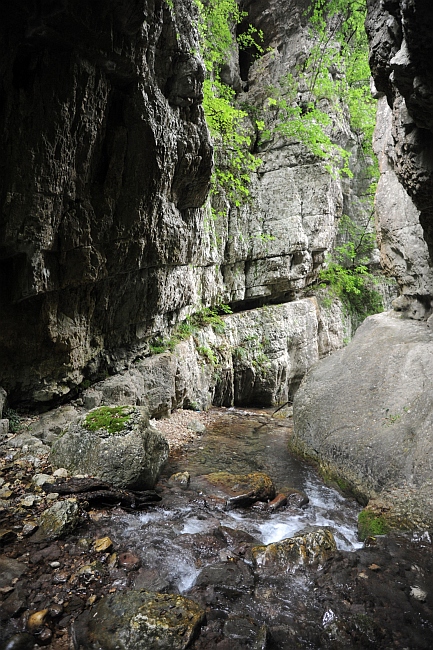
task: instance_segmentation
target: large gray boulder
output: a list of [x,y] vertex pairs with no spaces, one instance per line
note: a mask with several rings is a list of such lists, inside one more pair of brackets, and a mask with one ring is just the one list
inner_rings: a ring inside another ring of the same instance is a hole
[[160,432],[150,426],[147,411],[138,407],[128,406],[116,406],[93,409],[76,423],[70,425],[54,444],[50,456],[50,461],[54,467],[63,467],[76,474],[89,474],[108,482],[119,488],[146,489],[154,486],[162,466],[168,457],[169,447],[167,442]]
[[391,524],[403,528],[431,526],[433,520],[433,333],[426,323],[403,319],[393,311],[368,318],[357,332],[352,342],[344,349],[321,361],[307,374],[294,400],[294,434],[291,447],[319,464],[323,472],[337,479],[341,486],[350,488],[365,504],[370,498],[369,508],[376,502]]

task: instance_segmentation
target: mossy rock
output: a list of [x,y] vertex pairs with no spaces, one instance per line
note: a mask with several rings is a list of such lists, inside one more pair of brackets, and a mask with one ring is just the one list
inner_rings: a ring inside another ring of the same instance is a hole
[[149,489],[154,487],[162,466],[167,459],[169,450],[168,443],[162,434],[150,426],[147,411],[139,407],[131,406],[117,406],[113,407],[100,407],[92,410],[77,423],[72,424],[53,445],[50,456],[50,461],[54,468],[64,467],[72,474],[87,474],[103,480],[117,488],[136,489]]
[[266,502],[275,498],[275,487],[271,479],[267,474],[260,472],[253,472],[249,474],[233,474],[223,471],[219,471],[201,477],[205,482],[218,489],[226,496],[230,498],[237,497],[244,495],[249,495],[256,501],[262,501]]
[[358,535],[360,540],[363,541],[368,537],[373,537],[379,535],[386,535],[390,530],[390,526],[386,519],[383,515],[377,514],[370,510],[365,509],[358,514]]
[[155,593],[142,590],[133,590],[107,596],[93,609],[90,617],[86,613],[77,620],[74,627],[75,636],[78,647],[83,650],[111,650],[115,648],[121,650],[182,650],[188,647],[198,632],[205,619],[204,610],[193,601],[180,595]]

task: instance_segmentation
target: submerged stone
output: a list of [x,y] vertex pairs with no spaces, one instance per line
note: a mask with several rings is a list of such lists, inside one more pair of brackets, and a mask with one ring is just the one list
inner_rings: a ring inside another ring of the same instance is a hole
[[205,618],[204,610],[193,601],[180,595],[155,593],[139,590],[106,596],[92,611],[90,615],[86,613],[77,620],[74,627],[75,646],[77,650],[143,650],[182,650],[188,646],[198,632]]
[[102,407],[91,411],[76,424],[71,425],[53,446],[50,459],[53,466],[65,468],[74,474],[88,474],[107,482],[118,488],[137,489],[151,489],[155,484],[162,466],[168,458],[168,443],[161,433],[149,426],[147,412],[137,407],[123,406],[121,407]]
[[259,545],[252,548],[253,565],[255,569],[267,569],[274,570],[281,569],[288,571],[300,564],[308,565],[325,561],[336,551],[336,545],[334,537],[330,529],[309,527],[300,531],[293,537],[284,539],[278,542],[267,545]]

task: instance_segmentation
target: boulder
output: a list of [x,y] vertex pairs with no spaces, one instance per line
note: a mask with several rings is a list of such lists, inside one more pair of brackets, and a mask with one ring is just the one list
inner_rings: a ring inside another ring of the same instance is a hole
[[353,340],[346,348],[319,362],[306,376],[294,400],[294,433],[291,444],[296,451],[317,462],[324,473],[336,479],[341,486],[350,490],[365,504],[370,499],[380,499],[383,512],[391,523],[394,511],[398,510],[398,516],[394,523],[400,528],[424,528],[433,525],[433,486],[431,460],[433,456],[433,333],[426,323],[402,318],[395,311],[369,317],[358,330]]
[[207,485],[207,491],[209,491],[209,487],[213,488],[217,496],[227,497],[227,505],[231,507],[243,507],[251,505],[257,501],[261,501],[266,502],[272,500],[275,496],[275,487],[271,479],[267,474],[260,472],[254,472],[246,475],[240,474],[233,474],[224,471],[220,471],[205,475],[199,478],[200,484]]
[[272,571],[279,570],[289,571],[300,564],[306,565],[323,562],[329,558],[336,550],[336,545],[333,534],[329,529],[323,528],[308,527],[300,531],[293,537],[284,539],[278,542],[267,545],[259,545],[252,548],[253,565],[255,569]]
[[65,468],[72,473],[92,475],[118,488],[137,489],[147,489],[154,486],[161,468],[168,457],[169,448],[166,440],[157,430],[149,426],[147,412],[139,407],[124,406],[102,407],[92,410],[75,424],[71,424],[53,446],[50,457],[53,466]]
[[90,614],[86,613],[78,619],[74,626],[73,635],[76,650],[133,650],[182,650],[188,646],[198,632],[205,618],[204,610],[191,600],[179,595],[154,593],[143,590],[134,590],[117,594],[109,595],[100,601]]

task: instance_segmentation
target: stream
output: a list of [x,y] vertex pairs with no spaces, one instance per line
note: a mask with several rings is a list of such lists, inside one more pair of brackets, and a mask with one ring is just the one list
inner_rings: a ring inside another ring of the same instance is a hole
[[[163,497],[160,504],[138,514],[116,514],[110,522],[110,533],[118,545],[131,548],[139,557],[142,563],[133,587],[169,593],[181,593],[202,605],[207,610],[207,623],[192,647],[198,649],[216,648],[220,649],[255,648],[288,650],[294,648],[392,648],[432,648],[433,620],[430,602],[422,588],[431,578],[431,540],[429,534],[378,538],[365,545],[357,540],[357,521],[360,505],[323,484],[313,468],[291,456],[287,450],[287,440],[291,433],[292,420],[273,418],[263,410],[222,409],[219,419],[168,463],[158,486]],[[277,493],[292,487],[307,494],[309,502],[301,507],[288,505],[272,513],[260,503],[248,508],[227,509],[225,501],[207,490],[200,476],[222,470],[233,473],[265,472],[273,479]],[[319,566],[260,572],[252,569],[251,547],[257,544],[268,544],[289,537],[308,526],[332,528],[338,549],[333,558]],[[192,476],[187,489],[169,480],[172,474],[187,471]],[[419,588],[421,596],[414,597],[414,588]]]

